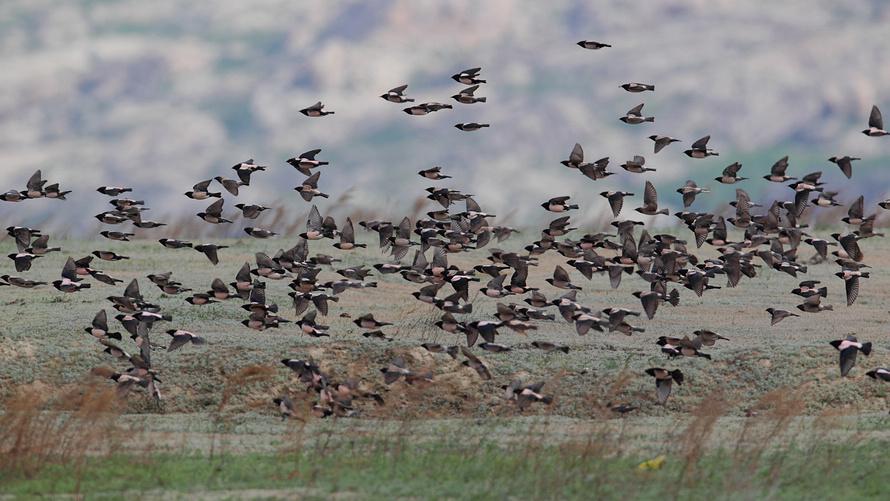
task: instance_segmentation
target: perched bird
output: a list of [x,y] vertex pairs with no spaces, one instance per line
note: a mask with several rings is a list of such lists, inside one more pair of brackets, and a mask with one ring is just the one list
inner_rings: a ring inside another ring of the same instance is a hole
[[862,352],[866,356],[870,355],[872,347],[872,343],[868,342],[864,343],[860,343],[854,335],[848,335],[843,339],[829,342],[833,347],[839,351],[839,360],[841,376],[846,377],[850,371],[855,365],[858,352]]
[[324,111],[324,105],[320,101],[306,108],[300,110],[300,114],[301,113],[308,117],[321,117],[336,113],[332,111]]

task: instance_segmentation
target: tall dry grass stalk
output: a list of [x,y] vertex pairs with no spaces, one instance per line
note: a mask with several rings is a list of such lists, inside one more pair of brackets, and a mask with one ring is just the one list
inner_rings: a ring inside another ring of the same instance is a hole
[[93,386],[51,390],[44,387],[27,386],[20,389],[2,404],[4,411],[0,418],[0,473],[32,477],[49,465],[74,465],[76,471],[80,471],[87,457],[111,454],[116,450],[122,437],[121,431],[116,422],[122,410],[114,388]]

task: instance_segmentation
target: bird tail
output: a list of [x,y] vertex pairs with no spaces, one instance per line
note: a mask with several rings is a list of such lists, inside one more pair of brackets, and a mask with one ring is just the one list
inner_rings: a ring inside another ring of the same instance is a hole
[[822,297],[826,297],[827,299],[827,287],[823,287],[819,289],[818,290],[818,295],[820,295]]
[[829,311],[833,311],[833,305],[826,305],[822,308],[825,310]]
[[869,273],[871,272],[863,272],[859,275],[863,278],[869,278]]
[[650,91],[655,91],[655,85],[646,85],[646,89]]
[[861,349],[860,347],[860,351],[866,356],[870,355],[872,347],[872,343],[870,342],[865,342],[867,343],[863,343]]
[[413,98],[406,98],[405,97],[404,102],[415,102],[415,99]]
[[646,122],[654,122],[655,120],[655,118],[653,117],[645,117],[643,121]]
[[91,284],[87,283],[80,283],[79,286],[80,290],[81,289],[91,288]]
[[480,79],[475,81],[477,82],[475,83],[479,84],[483,83],[487,83],[487,80],[482,80]]
[[650,172],[654,172],[657,170],[653,168],[642,168],[643,172],[652,171]]
[[480,98],[476,98],[476,101],[481,103],[485,103],[487,101],[487,97],[478,97]]
[[564,353],[568,354],[570,350],[568,346],[562,346],[558,347],[558,350],[562,351]]
[[490,127],[490,124],[480,124],[480,127]]
[[698,356],[699,356],[709,360],[712,359],[712,356],[708,354],[699,352]]
[[657,211],[656,214],[670,215],[669,214],[669,212],[667,208]]

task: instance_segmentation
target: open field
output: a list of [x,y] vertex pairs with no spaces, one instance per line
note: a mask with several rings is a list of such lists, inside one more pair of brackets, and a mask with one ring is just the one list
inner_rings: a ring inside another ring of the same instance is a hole
[[[193,249],[167,250],[151,240],[125,243],[62,241],[63,251],[38,260],[28,279],[54,280],[66,256],[78,258],[99,247],[132,256],[131,261],[93,263],[118,279],[139,278],[143,294],[173,316],[170,328],[183,328],[207,337],[206,346],[188,346],[174,353],[156,350],[153,361],[161,375],[164,400],[159,408],[143,393],[131,394],[126,402],[96,410],[106,429],[89,418],[90,428],[101,432],[79,452],[46,469],[5,457],[0,492],[24,496],[40,493],[111,493],[129,489],[194,497],[326,497],[335,492],[360,498],[405,497],[551,497],[555,485],[568,497],[655,497],[712,498],[731,491],[736,499],[799,498],[817,488],[825,497],[877,498],[885,486],[881,476],[888,466],[888,386],[863,375],[870,368],[890,365],[890,333],[883,327],[890,307],[890,278],[879,270],[890,263],[890,253],[879,238],[862,241],[868,263],[876,268],[853,307],[844,307],[843,286],[831,265],[813,265],[806,277],[827,283],[834,313],[806,314],[770,327],[766,306],[793,310],[798,298],[787,293],[799,280],[764,268],[738,288],[709,291],[701,300],[683,288],[679,307],[661,306],[655,320],[633,319],[647,331],[633,336],[592,332],[582,338],[565,321],[541,322],[527,338],[504,329],[497,342],[512,346],[513,352],[498,354],[476,351],[490,364],[494,380],[482,381],[474,371],[445,355],[430,354],[418,346],[422,342],[463,343],[463,337],[450,339],[433,325],[438,313],[407,295],[417,287],[391,275],[373,277],[379,288],[345,291],[350,314],[369,312],[396,325],[385,330],[393,342],[365,339],[336,303],[320,322],[331,325],[331,338],[308,338],[290,324],[260,333],[239,325],[246,315],[236,300],[197,308],[184,302],[184,296],[166,296],[143,277],[168,270],[187,287],[205,291],[215,276],[227,282],[254,253],[293,245],[288,239],[262,241],[230,240],[216,268]],[[49,430],[71,418],[71,396],[110,389],[113,383],[88,376],[91,368],[116,364],[84,330],[100,307],[114,313],[103,298],[123,290],[94,282],[92,289],[68,296],[47,287],[31,290],[0,287],[0,394],[7,403],[22,391],[44,398],[31,409]],[[386,399],[383,407],[360,400],[356,418],[322,421],[307,415],[313,399],[279,359],[311,357],[336,378],[354,376]],[[627,276],[618,290],[610,289],[605,275],[588,282],[572,272],[583,288],[578,301],[597,310],[610,306],[641,309],[631,293],[647,286],[638,276]],[[731,338],[707,350],[714,358],[667,360],[653,343],[659,335],[682,336],[702,327]],[[554,404],[521,411],[503,399],[500,386],[519,376],[526,381],[544,380]],[[837,353],[827,342],[849,332],[875,344],[871,357],[861,357],[850,378],[838,376]],[[399,353],[413,366],[433,369],[433,384],[419,388],[399,383],[386,387],[378,370]],[[687,376],[665,406],[654,405],[654,383],[642,371],[651,365],[682,369]],[[283,317],[293,319],[285,281],[267,281],[268,298],[281,304]],[[287,392],[304,420],[281,421],[271,399]],[[345,265],[383,261],[376,251],[349,255],[332,249]],[[490,318],[496,301],[477,297],[469,319]],[[541,285],[557,260],[545,254],[529,282]],[[546,353],[529,347],[534,339],[569,345],[570,353]],[[667,460],[660,471],[637,471],[636,464],[663,454]],[[609,403],[628,403],[640,408],[621,419],[608,409]],[[479,261],[475,254],[449,258],[461,268]],[[0,241],[3,254],[13,251],[12,240]],[[167,343],[160,324],[154,341]],[[319,281],[338,276],[326,268]],[[548,298],[559,292],[545,285]],[[4,404],[5,418],[16,413]]]

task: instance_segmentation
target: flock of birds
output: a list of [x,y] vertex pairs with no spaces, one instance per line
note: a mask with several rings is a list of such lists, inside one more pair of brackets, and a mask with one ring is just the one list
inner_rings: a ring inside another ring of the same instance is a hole
[[[440,207],[415,221],[359,221],[360,228],[376,234],[378,247],[392,258],[382,262],[336,269],[339,279],[320,281],[322,266],[336,266],[340,259],[320,252],[310,257],[310,242],[350,252],[368,245],[356,242],[354,222],[348,217],[340,224],[312,205],[304,231],[291,248],[273,254],[256,253],[254,266],[245,262],[230,283],[216,277],[206,292],[194,292],[175,280],[171,272],[150,274],[146,277],[166,295],[186,294],[185,300],[196,307],[223,301],[242,301],[244,327],[260,331],[292,323],[307,337],[329,337],[329,327],[318,322],[351,289],[376,288],[374,273],[397,276],[418,286],[412,297],[442,312],[436,326],[454,339],[454,344],[423,343],[425,350],[460,360],[486,380],[494,378],[488,365],[472,348],[498,354],[512,349],[495,341],[504,328],[528,336],[540,321],[566,321],[581,337],[590,331],[619,332],[629,336],[645,330],[629,322],[643,315],[651,320],[664,305],[678,306],[681,286],[700,297],[722,287],[712,284],[718,275],[726,276],[726,287],[735,287],[763,266],[795,276],[807,273],[807,265],[833,260],[845,285],[847,306],[856,302],[862,281],[870,276],[857,241],[883,235],[873,232],[875,214],[867,215],[862,196],[851,203],[843,223],[854,229],[826,240],[808,235],[799,221],[806,211],[842,205],[814,172],[798,178],[787,175],[788,157],[778,160],[764,177],[769,183],[788,183],[790,201],[776,200],[761,212],[744,189],[737,189],[731,217],[688,210],[706,190],[690,180],[677,189],[685,209],[675,214],[691,232],[696,249],[706,244],[720,253],[716,259],[702,259],[678,236],[635,231],[644,222],[619,219],[632,192],[602,190],[611,210],[616,234],[596,233],[573,239],[569,212],[580,208],[566,196],[555,196],[540,205],[557,216],[520,253],[493,249],[471,270],[449,264],[449,255],[479,250],[510,237],[518,230],[489,223],[496,216],[485,212],[472,195],[441,187],[428,187],[426,197]],[[207,342],[204,337],[181,328],[164,330],[170,338],[165,348],[149,339],[156,323],[174,321],[158,305],[147,302],[134,278],[120,295],[107,296],[117,320],[136,345],[133,353],[122,347],[123,335],[110,328],[105,309],[99,311],[85,330],[127,369],[96,368],[93,372],[116,382],[121,397],[141,387],[160,402],[159,374],[152,362],[152,349],[174,350]],[[369,398],[383,405],[383,396],[356,379],[335,380],[314,361],[288,358],[282,361],[314,395],[311,411],[318,416],[352,416],[355,398]],[[196,201],[214,201],[196,215],[208,224],[229,224],[222,191],[214,191],[213,182],[234,198],[251,183],[252,176],[268,168],[251,159],[233,165],[237,180],[220,176],[197,183],[184,195]],[[649,287],[634,293],[643,311],[620,308],[593,309],[578,302],[577,291],[582,289],[567,268],[592,281],[594,274],[607,274],[611,288],[619,288],[623,277],[636,274]],[[68,294],[92,287],[86,276],[113,287],[123,282],[94,267],[94,260],[117,261],[130,258],[104,249],[79,259],[68,257],[53,288]],[[131,187],[103,186],[96,191],[111,198],[112,209],[95,216],[102,223],[113,227],[128,223],[139,229],[161,228],[165,224],[143,219],[144,201],[122,197]],[[7,227],[19,250],[9,255],[18,273],[27,272],[38,259],[62,249],[49,246],[49,236],[26,226]],[[682,338],[660,336],[655,343],[671,361],[688,357],[712,358],[701,350],[728,339],[715,331],[702,329]],[[326,162],[318,159],[321,149],[314,149],[285,161],[306,177],[295,189],[305,201],[329,197],[317,187]],[[22,190],[8,190],[0,199],[11,203],[47,197],[62,200],[71,192],[50,183],[37,171]],[[424,384],[434,377],[430,368],[411,367],[399,356],[381,370],[384,384]],[[550,403],[553,396],[543,394],[544,383],[515,380],[503,385],[504,397],[524,409],[537,402]],[[582,145],[576,144],[562,165],[596,182],[612,175],[609,157],[586,163]],[[566,265],[556,265],[547,284],[565,292],[556,298],[527,283],[529,270],[548,251],[561,255]],[[827,287],[815,280],[805,280],[791,292],[803,298],[796,310],[809,315],[833,309],[821,300],[827,297]],[[475,94],[485,82],[478,67],[455,73],[453,80],[468,86],[451,97],[462,106],[487,102]],[[860,353],[869,355],[873,346],[851,335],[831,343],[840,353],[840,374],[847,377]],[[684,383],[680,368],[651,367],[644,372],[654,379],[657,403],[665,404],[674,384]],[[216,266],[226,245],[161,238],[157,241],[167,249],[195,249]],[[265,295],[268,281],[287,280],[296,321],[281,318],[278,305]],[[458,320],[472,312],[471,284],[484,282],[478,294],[497,302],[494,319]],[[368,339],[391,340],[383,330],[392,324],[365,313],[353,320]],[[638,213],[649,217],[669,212],[659,206],[655,186],[647,179]],[[693,142],[683,153],[694,160],[718,155],[706,136]],[[450,104],[427,102],[403,108],[405,113],[418,117],[454,107]],[[879,109],[873,106],[864,134],[870,137],[887,136]],[[652,123],[640,103],[618,119],[632,127]],[[726,167],[715,181],[729,185],[746,181],[737,162]],[[403,84],[379,96],[392,104],[414,103]],[[620,165],[631,175],[654,171],[640,154]],[[47,284],[19,276],[3,275],[0,284],[33,289]],[[234,205],[246,220],[255,220],[269,207],[239,203]],[[287,394],[273,400],[284,418],[295,415],[295,403]],[[569,347],[540,339],[530,345],[544,352],[569,352]],[[651,135],[655,155],[679,140],[665,135]],[[767,308],[771,325],[800,314],[777,308]],[[311,119],[331,115],[320,101],[300,112]],[[271,229],[249,226],[243,231],[252,238],[265,239],[278,235]],[[855,157],[845,156],[830,158],[849,179]],[[438,166],[417,173],[432,182],[451,178]],[[99,233],[108,240],[129,242],[134,232],[105,230]],[[620,86],[629,93],[654,92],[655,85],[632,82]],[[890,369],[877,367],[866,375],[890,382]],[[803,243],[816,249],[808,264],[797,256]],[[461,131],[479,131],[489,123],[456,123]],[[594,51],[611,45],[584,40],[577,45]],[[622,413],[635,409],[631,404],[617,404],[611,410]],[[732,241],[728,224],[744,232]],[[402,262],[414,248],[410,265]],[[890,199],[877,205],[890,210]],[[505,301],[521,297],[524,304]]]

